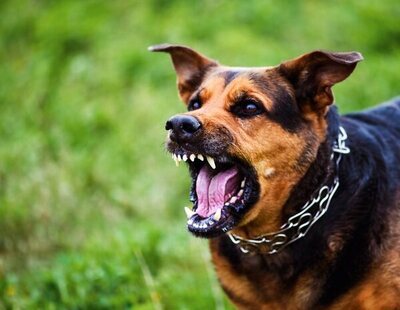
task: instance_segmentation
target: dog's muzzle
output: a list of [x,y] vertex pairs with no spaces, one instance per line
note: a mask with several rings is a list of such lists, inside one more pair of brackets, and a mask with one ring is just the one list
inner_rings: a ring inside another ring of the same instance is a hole
[[167,142],[167,148],[177,165],[182,161],[187,163],[192,180],[190,199],[193,204],[193,209],[185,208],[188,219],[188,229],[194,234],[201,237],[214,237],[222,234],[230,230],[238,224],[244,215],[258,199],[259,193],[259,185],[256,173],[252,166],[229,151],[229,147],[233,142],[233,138],[230,132],[223,125],[213,126],[209,131],[195,116],[181,114],[173,117],[168,120],[165,127],[169,132],[169,138]]

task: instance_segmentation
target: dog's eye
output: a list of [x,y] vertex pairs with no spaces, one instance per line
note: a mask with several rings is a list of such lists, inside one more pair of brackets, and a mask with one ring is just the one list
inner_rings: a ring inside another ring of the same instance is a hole
[[188,109],[190,111],[196,110],[200,108],[201,108],[201,104],[200,100],[196,98],[197,99],[194,99],[189,102]]
[[249,117],[254,116],[260,114],[264,112],[264,110],[258,102],[253,99],[244,99],[246,100],[242,100],[237,103],[231,108],[231,112],[235,114],[240,117]]

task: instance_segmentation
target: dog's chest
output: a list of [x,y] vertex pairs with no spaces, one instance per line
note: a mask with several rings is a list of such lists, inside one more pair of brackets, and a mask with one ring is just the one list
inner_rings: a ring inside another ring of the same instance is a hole
[[300,277],[292,278],[293,270],[290,266],[277,272],[272,272],[274,262],[267,262],[262,255],[248,255],[239,253],[234,245],[221,239],[210,242],[212,257],[220,283],[225,292],[230,299],[238,308],[249,309],[298,309],[307,308],[313,301],[317,289],[319,289],[320,281],[315,281],[315,276],[312,271],[306,272]]

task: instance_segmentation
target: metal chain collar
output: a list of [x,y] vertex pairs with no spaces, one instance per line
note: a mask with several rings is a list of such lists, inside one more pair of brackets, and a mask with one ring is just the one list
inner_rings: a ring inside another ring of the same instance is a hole
[[[290,244],[305,236],[313,225],[325,214],[336,191],[339,186],[339,176],[338,178],[339,164],[343,154],[350,154],[350,149],[346,146],[345,142],[347,138],[347,134],[344,128],[340,126],[338,138],[333,144],[332,151],[331,160],[334,160],[335,153],[339,154],[336,159],[336,174],[330,187],[326,185],[320,188],[315,197],[305,203],[299,212],[290,217],[286,223],[282,225],[279,231],[268,233],[252,239],[246,239],[230,233],[228,235],[233,243],[239,246],[243,253],[247,253],[259,250],[261,244],[266,249],[265,253],[270,254],[278,253]],[[292,232],[291,236],[287,235]]]

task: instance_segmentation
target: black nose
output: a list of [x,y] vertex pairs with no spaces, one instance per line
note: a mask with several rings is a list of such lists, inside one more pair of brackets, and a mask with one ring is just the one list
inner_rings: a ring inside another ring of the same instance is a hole
[[187,115],[178,115],[171,118],[166,122],[165,129],[167,130],[171,130],[170,136],[171,140],[176,141],[189,141],[201,131],[201,123],[195,117]]

